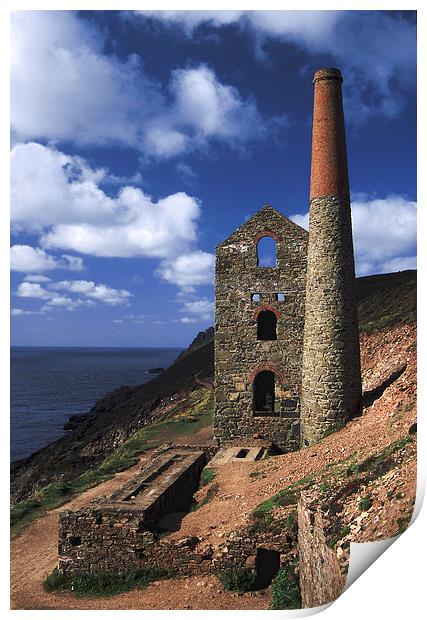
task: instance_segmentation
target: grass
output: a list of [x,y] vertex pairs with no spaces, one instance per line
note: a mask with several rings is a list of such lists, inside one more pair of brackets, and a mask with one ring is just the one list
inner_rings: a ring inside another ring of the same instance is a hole
[[270,515],[274,508],[280,506],[288,506],[297,504],[301,491],[310,487],[313,482],[313,476],[308,476],[301,479],[280,491],[267,500],[258,505],[252,513],[252,517],[255,519],[262,519]]
[[347,471],[347,476],[355,475],[357,476],[363,473],[369,472],[374,478],[382,476],[393,467],[393,465],[391,457],[397,452],[402,449],[407,445],[413,442],[412,437],[405,437],[392,443],[376,455],[372,455],[360,463],[355,464],[351,464]]
[[229,569],[219,572],[217,576],[222,586],[227,590],[243,592],[253,591],[256,587],[257,576],[255,571],[247,568],[238,568],[234,569]]
[[273,610],[290,609],[300,609],[302,605],[299,579],[296,571],[295,564],[291,563],[284,568],[281,568],[276,576],[273,580],[271,586],[271,602],[269,608]]
[[215,477],[216,476],[216,472],[213,468],[205,467],[202,472],[200,480],[200,486],[205,486],[211,482]]
[[159,567],[154,567],[147,569],[139,569],[126,573],[105,573],[91,574],[82,572],[68,577],[60,573],[57,568],[48,576],[43,585],[46,592],[71,591],[77,596],[100,597],[109,597],[138,588],[144,588],[151,582],[163,578],[168,578],[173,576],[172,571],[168,571]]
[[69,501],[76,495],[109,479],[115,474],[131,467],[137,463],[140,455],[146,450],[157,447],[173,439],[178,439],[182,436],[196,432],[205,426],[211,424],[213,412],[212,392],[201,389],[193,392],[187,397],[185,401],[178,404],[168,413],[167,419],[153,424],[137,431],[95,469],[89,469],[78,477],[64,484],[52,483],[39,490],[35,496],[17,503],[11,510],[10,520],[11,528],[11,535],[15,536],[26,525],[49,510],[60,506]]
[[405,281],[382,286],[373,291],[358,303],[359,327],[360,332],[369,334],[399,324],[416,322],[416,275],[414,274]]

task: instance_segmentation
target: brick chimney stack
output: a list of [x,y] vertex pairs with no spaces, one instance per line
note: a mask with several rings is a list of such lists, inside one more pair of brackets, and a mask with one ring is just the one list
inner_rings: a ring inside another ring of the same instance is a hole
[[310,215],[302,376],[302,397],[301,420],[303,446],[318,442],[325,434],[341,426],[361,411],[361,392],[360,355],[357,313],[357,306],[346,147],[340,70],[327,68],[318,70],[314,77],[314,100],[310,203]]

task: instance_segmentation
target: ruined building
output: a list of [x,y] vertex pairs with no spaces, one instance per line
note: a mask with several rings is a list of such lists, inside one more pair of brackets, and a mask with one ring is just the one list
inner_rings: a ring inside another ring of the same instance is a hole
[[[208,462],[212,467],[260,459],[267,451],[264,445],[273,443],[286,452],[314,442],[358,413],[361,399],[360,367],[353,254],[340,72],[334,68],[316,72],[310,210],[310,234],[269,206],[264,207],[216,248],[215,388],[214,435],[219,446],[162,446],[152,455],[150,464],[110,497],[99,498],[81,510],[61,512],[59,516],[59,570],[70,576],[80,572],[119,572],[155,566],[183,575],[210,573],[255,565],[258,577],[268,574],[266,563],[277,572],[297,543],[285,527],[272,537],[270,530],[262,528],[249,532],[232,532],[214,550],[208,541],[193,535],[181,539],[162,535],[180,528],[178,522],[191,507],[194,493],[199,485],[201,472]],[[320,564],[325,575],[325,563],[337,562],[336,554],[326,545],[317,517],[308,500],[298,511],[300,557],[309,557],[301,577],[302,590]],[[269,260],[259,249],[267,239],[272,245]],[[337,569],[333,574],[336,592],[341,588],[341,575]],[[314,539],[317,551],[314,560],[309,549]]]
[[[220,444],[259,436],[287,450],[299,449],[300,431],[299,427],[305,287],[308,236],[306,231],[269,206],[265,207],[218,246],[216,252],[215,317],[215,402],[214,435]],[[272,255],[267,267],[260,263],[259,248],[266,237],[272,240]]]
[[[290,451],[317,441],[327,432],[341,425],[359,412],[361,397],[360,365],[355,280],[345,136],[340,73],[337,69],[321,69],[315,73],[310,206],[310,235],[270,206],[263,208],[216,248],[215,317],[215,401],[214,436],[220,445],[255,437],[276,443],[282,450]],[[260,264],[258,249],[264,238],[270,238],[274,244],[272,261],[267,265]]]

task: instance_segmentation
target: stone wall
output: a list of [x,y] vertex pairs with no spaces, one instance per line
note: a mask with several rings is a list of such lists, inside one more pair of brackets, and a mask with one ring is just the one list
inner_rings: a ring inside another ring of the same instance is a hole
[[59,516],[59,569],[69,574],[77,572],[125,572],[144,565],[150,557],[149,551],[156,540],[156,525],[163,516],[170,513],[189,510],[194,492],[198,488],[201,472],[206,463],[206,456],[204,452],[188,452],[176,449],[167,451],[159,456],[138,475],[128,482],[118,491],[107,498],[99,498],[86,508],[76,511],[62,511]]
[[298,506],[298,542],[300,585],[303,608],[317,607],[336,600],[341,594],[345,586],[347,574],[346,569],[346,564],[338,559],[336,549],[328,547],[325,540],[325,526],[322,514],[317,508],[317,502],[309,493],[303,491]]
[[[300,447],[299,419],[300,415],[301,364],[304,314],[306,259],[308,233],[269,206],[266,206],[216,248],[215,313],[215,399],[214,436],[220,445],[241,438],[259,437],[275,443],[288,452]],[[253,415],[253,381],[261,370],[269,370],[275,373],[275,390],[276,406],[274,415]],[[257,315],[261,309],[269,309],[277,315],[277,340],[257,340]],[[257,245],[259,238],[270,236],[276,240],[277,267],[257,267]],[[284,302],[277,299],[277,293],[285,293]],[[252,299],[254,292],[260,295],[259,302]]]

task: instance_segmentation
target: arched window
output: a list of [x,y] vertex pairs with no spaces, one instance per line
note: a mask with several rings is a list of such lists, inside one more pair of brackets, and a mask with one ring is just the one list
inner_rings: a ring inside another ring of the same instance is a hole
[[276,267],[276,241],[271,237],[266,236],[260,238],[257,244],[257,267]]
[[277,335],[276,331],[277,319],[275,313],[270,310],[264,310],[258,313],[257,320],[257,340],[277,340]]
[[273,415],[275,411],[275,376],[273,372],[269,371],[261,371],[255,377],[253,385],[253,410],[256,415]]

